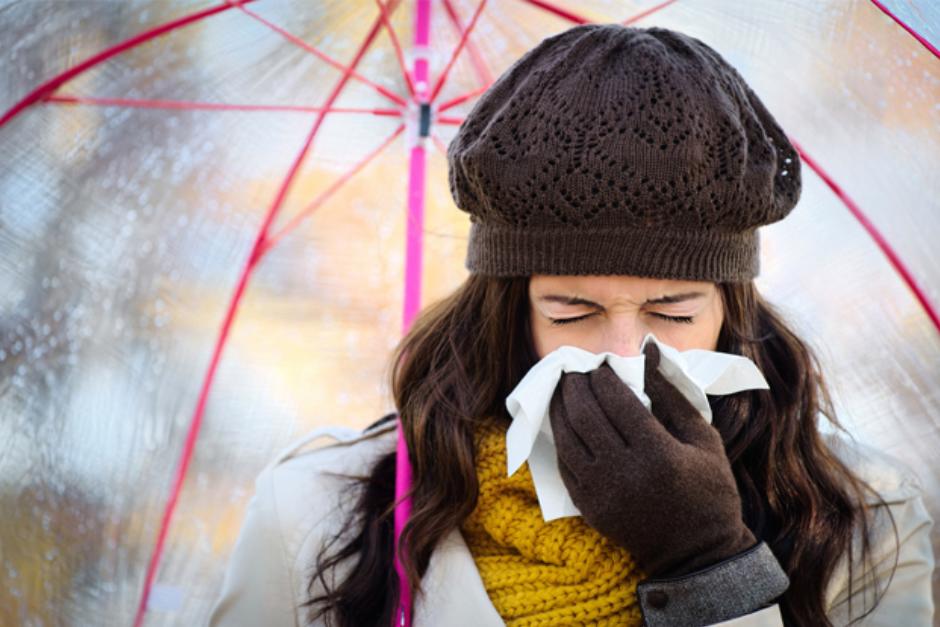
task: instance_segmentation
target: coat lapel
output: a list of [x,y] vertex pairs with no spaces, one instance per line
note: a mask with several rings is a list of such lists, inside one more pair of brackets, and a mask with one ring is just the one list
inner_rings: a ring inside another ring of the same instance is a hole
[[455,527],[441,542],[432,553],[426,573],[422,580],[423,593],[414,602],[414,626],[421,627],[444,625],[451,627],[506,627],[488,596],[472,556],[459,530]]

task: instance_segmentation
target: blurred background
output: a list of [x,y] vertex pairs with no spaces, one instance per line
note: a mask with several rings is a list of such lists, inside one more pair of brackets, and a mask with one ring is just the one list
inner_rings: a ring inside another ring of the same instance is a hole
[[[274,29],[275,25],[346,65],[380,15],[373,1],[258,0],[243,10],[230,7],[116,55],[60,86],[52,98],[26,107],[0,130],[0,625],[125,625],[132,622],[182,447],[225,312],[264,218],[317,113],[342,72]],[[413,110],[403,113],[329,113],[272,228],[276,233],[375,149],[383,149],[264,256],[248,284],[225,348],[156,579],[147,625],[194,625],[206,621],[257,473],[282,447],[318,425],[363,427],[392,410],[386,366],[402,329],[408,152],[414,135]],[[656,8],[635,24],[679,29],[710,44],[738,68],[783,126],[856,202],[895,249],[934,306],[940,308],[940,60],[868,0],[677,0],[662,2],[580,0],[567,8],[594,22],[618,22]],[[856,437],[904,460],[922,478],[933,516],[940,521],[940,333],[894,268],[827,185],[805,163],[802,201],[787,220],[763,229],[760,286],[820,353],[843,422]],[[0,0],[0,114],[9,110],[41,84],[120,42],[178,18],[220,5],[217,0]],[[436,102],[471,93],[544,38],[572,26],[569,21],[522,0],[492,0],[487,3]],[[428,149],[422,306],[450,293],[467,276],[463,264],[469,222],[449,196],[444,148],[475,99],[470,98],[434,121]],[[437,78],[478,6],[477,0],[432,1],[431,76]],[[387,30],[381,29],[356,71],[405,99],[409,95]],[[940,45],[940,3],[895,0],[884,4],[935,46]],[[365,81],[352,80],[333,106],[355,109],[399,109]],[[390,18],[411,67],[415,2],[405,0]],[[186,109],[166,102],[269,105],[267,110]],[[145,99],[167,101],[159,107],[133,105]],[[404,121],[406,130],[384,145]]]

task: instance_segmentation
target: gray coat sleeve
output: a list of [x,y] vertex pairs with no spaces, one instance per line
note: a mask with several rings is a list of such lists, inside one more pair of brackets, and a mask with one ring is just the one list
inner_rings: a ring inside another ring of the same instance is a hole
[[787,589],[789,580],[775,556],[763,541],[748,550],[700,571],[679,577],[666,579],[649,579],[638,585],[637,592],[645,623],[648,627],[671,626],[690,626],[708,625],[745,615],[769,605]]

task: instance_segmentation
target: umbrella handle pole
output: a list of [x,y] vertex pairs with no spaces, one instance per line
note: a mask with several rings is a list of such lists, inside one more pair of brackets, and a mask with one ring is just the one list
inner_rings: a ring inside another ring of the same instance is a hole
[[398,606],[393,615],[393,626],[411,626],[411,595],[406,573],[399,558],[400,540],[401,534],[411,512],[412,502],[409,493],[412,481],[412,470],[408,454],[408,450],[401,423],[401,417],[399,414],[397,431],[395,495],[394,522],[394,566],[398,575],[399,585],[399,599]]
[[[403,326],[406,331],[411,325],[420,303],[422,231],[424,204],[425,162],[424,142],[429,134],[431,118],[429,103],[429,61],[423,53],[429,52],[430,34],[431,0],[416,0],[414,47],[418,53],[414,60],[413,73],[416,91],[414,101],[420,108],[420,116],[417,120],[419,144],[410,148],[408,206],[408,226],[406,258],[406,279],[403,318]],[[393,563],[398,576],[399,588],[399,599],[393,615],[392,626],[410,627],[412,620],[412,598],[407,575],[400,559],[401,535],[412,509],[411,489],[412,485],[412,472],[407,443],[403,430],[401,414],[399,415],[397,429],[393,554]]]

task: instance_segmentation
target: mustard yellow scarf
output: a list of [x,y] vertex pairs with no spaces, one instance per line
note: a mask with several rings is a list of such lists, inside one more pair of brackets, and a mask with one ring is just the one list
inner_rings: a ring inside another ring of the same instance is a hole
[[476,467],[480,490],[478,502],[474,510],[460,527],[491,601],[509,627],[587,624],[602,626],[641,625],[642,617],[636,597],[636,585],[645,577],[627,551],[615,545],[585,523],[581,517],[567,517],[544,523],[527,462],[510,477],[506,476],[505,426],[493,419],[478,431]]

